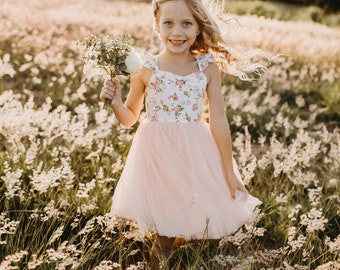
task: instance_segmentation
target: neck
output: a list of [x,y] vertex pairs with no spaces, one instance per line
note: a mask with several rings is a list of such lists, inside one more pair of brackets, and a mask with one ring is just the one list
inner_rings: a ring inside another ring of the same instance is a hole
[[171,52],[164,50],[160,55],[167,59],[168,59],[172,62],[180,63],[184,63],[192,61],[194,58],[190,51],[179,54],[175,54]]

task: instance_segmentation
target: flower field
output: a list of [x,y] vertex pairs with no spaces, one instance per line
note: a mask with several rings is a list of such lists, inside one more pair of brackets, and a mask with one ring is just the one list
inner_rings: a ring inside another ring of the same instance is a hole
[[[121,269],[148,269],[149,255],[154,235],[142,239],[131,224],[117,220],[108,214],[114,189],[123,167],[136,127],[128,129],[121,126],[109,110],[104,110],[98,96],[103,83],[99,80],[87,80],[83,74],[83,48],[77,44],[87,35],[100,33],[117,35],[126,32],[132,35],[136,49],[157,53],[161,50],[157,37],[152,28],[152,18],[149,4],[130,1],[86,0],[56,0],[44,1],[0,0],[0,269],[93,269],[98,270]],[[225,15],[229,17],[237,17],[242,26],[232,19],[229,23],[221,22],[221,28],[232,38],[251,48],[260,48],[273,55],[269,64],[269,71],[257,80],[246,82],[223,74],[223,89],[227,113],[232,133],[234,154],[245,182],[250,192],[262,200],[255,220],[243,227],[234,234],[217,241],[188,242],[181,246],[169,260],[161,263],[160,269],[222,269],[259,270],[263,269],[298,270],[315,269],[319,270],[340,269],[340,30],[309,22],[285,22],[250,16]],[[127,79],[122,78],[126,95],[129,84]]]

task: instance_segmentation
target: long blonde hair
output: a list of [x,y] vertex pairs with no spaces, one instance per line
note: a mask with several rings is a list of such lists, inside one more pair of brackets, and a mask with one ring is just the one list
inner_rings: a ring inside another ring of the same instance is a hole
[[[254,55],[245,51],[238,45],[223,38],[223,36],[217,24],[210,14],[201,0],[181,0],[187,4],[199,26],[200,32],[190,50],[193,55],[211,53],[214,57],[215,62],[218,64],[223,71],[229,74],[237,76],[243,80],[248,80],[250,79],[247,73],[251,72],[260,73],[266,68],[262,65],[257,63],[252,63],[250,58]],[[162,4],[170,1],[180,1],[178,0],[153,0],[153,5],[154,25],[156,29],[159,27],[160,7]]]

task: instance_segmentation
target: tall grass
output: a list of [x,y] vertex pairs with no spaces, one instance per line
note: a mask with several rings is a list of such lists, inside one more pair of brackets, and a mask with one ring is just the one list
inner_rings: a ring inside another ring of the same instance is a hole
[[225,10],[229,12],[241,15],[251,14],[268,18],[287,21],[310,21],[327,25],[333,27],[339,27],[340,23],[340,14],[327,14],[324,10],[319,7],[315,6],[305,6],[293,4],[271,1],[255,1],[257,0],[243,1],[231,0],[229,1],[225,1]]
[[[112,194],[120,175],[136,128],[126,129],[118,124],[112,113],[102,109],[98,97],[101,82],[87,81],[82,74],[81,48],[75,43],[89,33],[114,33],[129,32],[135,37],[135,47],[156,53],[161,49],[153,32],[149,4],[102,1],[75,2],[54,0],[48,2],[15,0],[2,2],[0,13],[0,195],[0,269],[148,269],[150,258],[149,253],[155,235],[151,233],[142,238],[132,223],[116,219],[109,214]],[[232,131],[235,156],[248,189],[263,201],[255,220],[235,233],[218,241],[188,242],[181,246],[169,260],[160,262],[163,269],[340,269],[339,207],[340,143],[339,49],[336,45],[340,31],[311,23],[293,23],[246,16],[239,19],[248,22],[238,33],[238,39],[251,48],[258,46],[274,54],[282,54],[270,63],[270,71],[258,80],[246,83],[227,75],[223,75],[223,89],[228,117]],[[222,25],[228,29],[239,30],[238,25]],[[128,88],[128,81],[123,81],[125,95]]]

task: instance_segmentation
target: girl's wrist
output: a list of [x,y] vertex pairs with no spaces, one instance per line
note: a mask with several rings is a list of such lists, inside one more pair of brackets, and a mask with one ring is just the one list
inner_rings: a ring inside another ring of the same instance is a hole
[[115,102],[111,104],[112,109],[115,110],[116,110],[120,107],[124,106],[123,102],[120,100],[119,102]]

